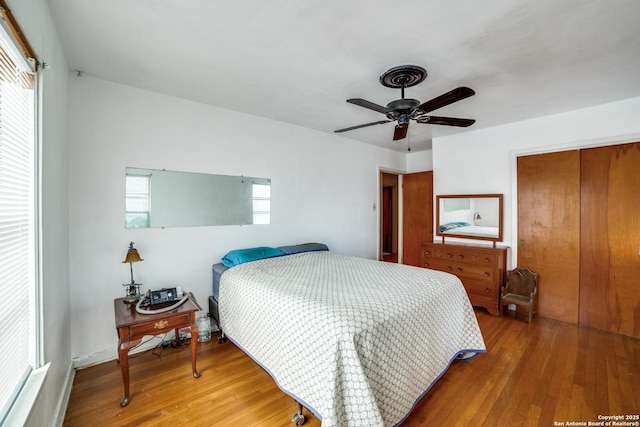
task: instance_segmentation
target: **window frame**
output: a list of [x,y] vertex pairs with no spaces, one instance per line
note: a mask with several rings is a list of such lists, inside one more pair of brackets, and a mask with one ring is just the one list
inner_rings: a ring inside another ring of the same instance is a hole
[[[151,174],[126,174],[125,179],[125,228],[129,228],[133,229],[138,228],[150,228],[151,202],[150,198],[151,194]],[[129,192],[129,188],[128,181],[131,179],[139,179],[142,178],[146,178],[146,193],[142,192]],[[136,210],[129,210],[129,200],[133,199],[146,199],[146,205],[147,209],[138,211]],[[135,226],[131,221],[127,214],[141,215],[145,217],[145,224],[141,226]]]
[[40,140],[41,118],[39,114],[39,108],[41,101],[41,76],[38,69],[43,68],[4,0],[0,0],[0,35],[4,49],[16,68],[33,75],[32,101],[29,112],[32,116],[30,138],[30,163],[29,172],[32,176],[29,180],[30,189],[29,206],[31,223],[28,238],[29,267],[31,279],[28,285],[32,296],[29,313],[29,349],[31,369],[23,380],[16,383],[15,392],[6,396],[9,400],[0,403],[0,407],[4,407],[4,412],[0,413],[0,424],[17,425],[25,425],[46,378],[50,365],[44,363],[43,340],[42,274],[41,215],[42,204],[41,189],[41,149]]

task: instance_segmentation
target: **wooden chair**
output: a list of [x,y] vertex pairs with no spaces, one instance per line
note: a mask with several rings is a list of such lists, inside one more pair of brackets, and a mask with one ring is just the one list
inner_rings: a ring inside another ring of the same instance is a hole
[[528,323],[532,322],[533,316],[537,314],[537,289],[538,275],[527,268],[516,268],[507,272],[507,279],[502,289],[500,301],[501,310],[505,305],[513,304],[526,307],[528,310]]

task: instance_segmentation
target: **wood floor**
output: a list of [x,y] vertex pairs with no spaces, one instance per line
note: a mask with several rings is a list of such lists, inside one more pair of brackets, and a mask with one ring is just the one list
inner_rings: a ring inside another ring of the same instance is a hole
[[[467,362],[456,361],[416,406],[402,426],[557,426],[561,423],[599,421],[598,415],[637,416],[640,412],[640,340],[542,318],[529,325],[524,321],[510,317],[493,317],[479,309],[476,313],[488,351]],[[205,426],[293,426],[290,421],[296,410],[294,401],[278,389],[271,377],[229,341],[221,346],[214,340],[198,344],[198,369],[202,375],[198,380],[191,376],[189,348],[155,350],[130,358],[131,400],[126,408],[119,407],[124,391],[119,366],[115,361],[80,370],[76,374],[64,426],[159,426],[174,425]],[[305,426],[318,427],[321,422],[305,410]]]

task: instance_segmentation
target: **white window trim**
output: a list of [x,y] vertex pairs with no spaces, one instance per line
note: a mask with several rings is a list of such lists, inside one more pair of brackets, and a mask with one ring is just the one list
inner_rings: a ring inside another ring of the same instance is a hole
[[[3,425],[24,426],[29,421],[38,398],[41,392],[50,367],[50,363],[44,364],[43,339],[43,330],[42,283],[41,279],[42,268],[41,261],[42,247],[40,238],[42,229],[41,216],[42,200],[40,192],[42,175],[40,162],[41,156],[41,116],[40,112],[42,95],[40,83],[40,76],[36,73],[34,92],[35,99],[34,124],[35,128],[34,141],[34,219],[34,266],[35,296],[34,300],[35,322],[35,362],[36,368],[30,371],[26,380],[19,391],[4,420],[0,420]],[[0,5],[0,37],[11,42],[3,43],[17,61],[17,65],[34,73],[38,68],[38,62],[28,42],[23,37],[19,28],[5,2],[1,0]],[[15,31],[19,34],[17,38],[13,35]]]
[[50,362],[45,365],[32,371],[24,385],[20,391],[16,400],[7,415],[4,422],[8,426],[25,426],[31,415],[36,401],[40,394],[50,366]]

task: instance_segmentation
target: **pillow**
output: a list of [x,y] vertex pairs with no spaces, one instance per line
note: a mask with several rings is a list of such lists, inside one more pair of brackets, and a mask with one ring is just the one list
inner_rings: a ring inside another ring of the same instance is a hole
[[327,245],[320,243],[306,243],[302,244],[278,247],[277,249],[281,250],[285,255],[314,251],[329,251]]
[[449,230],[460,227],[466,226],[470,226],[470,224],[466,222],[451,222],[453,223],[449,223],[440,225],[440,232],[448,231]]
[[278,249],[270,247],[254,247],[256,248],[251,248],[235,250],[228,252],[222,259],[223,264],[228,267],[232,267],[244,263],[257,260],[284,255],[284,252]]

